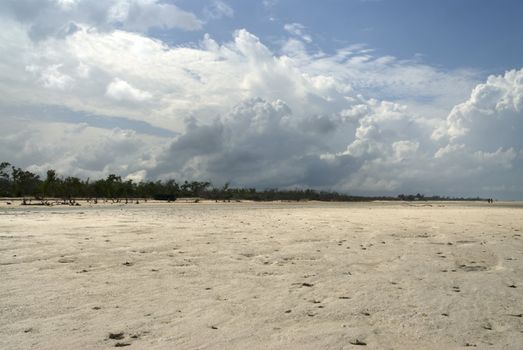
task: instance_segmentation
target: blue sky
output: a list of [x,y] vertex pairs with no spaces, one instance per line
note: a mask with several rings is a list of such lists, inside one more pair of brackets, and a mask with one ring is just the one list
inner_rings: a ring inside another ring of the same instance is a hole
[[133,180],[176,178],[211,181],[218,186],[228,182],[234,186],[326,189],[356,194],[387,195],[414,193],[523,199],[523,33],[523,2],[507,0],[383,0],[379,1],[217,0],[4,0],[0,4],[0,159],[42,174],[50,167],[65,175],[98,178],[114,172]]
[[[523,33],[523,22],[520,17],[523,12],[523,2],[515,0],[447,0],[431,1],[409,0],[328,0],[324,1],[298,0],[267,1],[272,5],[264,5],[262,1],[248,1],[236,0],[227,2],[234,9],[235,15],[208,22],[201,31],[189,32],[179,30],[151,31],[156,35],[176,45],[200,40],[202,32],[211,33],[217,40],[228,40],[235,29],[244,28],[255,34],[271,47],[277,48],[279,41],[285,38],[284,24],[297,22],[304,25],[314,40],[313,49],[333,52],[339,48],[352,44],[364,44],[384,55],[393,55],[407,60],[419,55],[424,62],[448,68],[473,67],[484,71],[488,74],[518,68],[523,60],[523,41],[513,40]],[[204,16],[205,8],[210,2],[203,0],[181,0],[173,2]]]

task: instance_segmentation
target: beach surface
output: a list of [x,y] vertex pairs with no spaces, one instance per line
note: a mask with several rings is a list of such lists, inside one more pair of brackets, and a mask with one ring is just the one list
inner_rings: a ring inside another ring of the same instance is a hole
[[519,203],[396,202],[350,203],[162,203],[118,204],[104,203],[49,207],[10,205],[0,204],[0,349],[107,349],[117,347],[132,349],[353,349],[523,349],[523,205]]

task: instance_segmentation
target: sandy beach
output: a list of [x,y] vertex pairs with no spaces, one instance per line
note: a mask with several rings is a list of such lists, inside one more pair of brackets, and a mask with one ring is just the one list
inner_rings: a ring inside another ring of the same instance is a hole
[[444,349],[476,348],[497,349],[523,349],[523,203],[452,203],[448,202],[342,203],[172,203],[111,204],[42,207],[7,205],[3,202],[0,208],[0,349],[101,349],[119,347],[131,349]]

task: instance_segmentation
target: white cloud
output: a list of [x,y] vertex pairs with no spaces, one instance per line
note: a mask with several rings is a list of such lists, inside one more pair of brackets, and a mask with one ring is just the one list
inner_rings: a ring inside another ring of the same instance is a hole
[[127,82],[118,78],[116,78],[107,86],[106,93],[107,96],[116,100],[120,101],[143,102],[151,99],[152,95],[147,91],[143,91],[134,87]]
[[299,23],[290,23],[284,25],[284,29],[291,34],[301,38],[304,42],[311,43],[312,39],[310,35],[306,34],[306,27]]
[[108,23],[118,25],[127,30],[140,31],[145,31],[149,28],[156,27],[175,28],[179,28],[187,30],[194,30],[201,29],[203,23],[194,14],[180,9],[173,4],[163,3],[156,0],[118,0],[109,8],[108,15]]
[[[367,59],[367,63],[354,63],[354,58],[360,55],[369,56],[363,49],[354,49],[334,56],[312,55],[299,46],[295,46],[292,53],[277,56],[261,43],[257,37],[244,30],[237,31],[231,42],[219,44],[206,35],[199,47],[169,47],[161,42],[142,35],[119,30],[110,32],[99,31],[93,28],[79,26],[75,32],[63,38],[54,38],[35,44],[19,29],[20,42],[26,42],[23,46],[6,48],[10,53],[9,60],[18,55],[9,65],[9,70],[0,73],[10,77],[20,86],[16,98],[38,99],[50,103],[63,104],[72,109],[114,116],[123,115],[150,122],[156,125],[173,129],[184,128],[183,120],[191,115],[208,121],[217,114],[224,113],[244,99],[260,97],[269,101],[282,99],[292,107],[296,115],[340,113],[344,109],[351,108],[352,104],[346,97],[356,93],[384,95],[394,87],[406,99],[414,99],[420,90],[429,92],[432,98],[445,98],[469,83],[459,84],[454,74],[445,74],[432,68],[393,59]],[[25,66],[49,67],[60,64],[59,73],[73,78],[75,91],[65,100],[61,94],[36,90],[27,82],[35,79],[33,75],[21,80],[17,78],[26,75]],[[105,95],[107,83],[117,77],[151,94],[154,108],[108,104]],[[23,72],[15,73],[18,65],[25,60]],[[10,30],[21,27],[9,23]],[[4,89],[12,91],[11,84]]]
[[26,67],[26,71],[37,74],[39,83],[46,88],[56,89],[59,90],[63,90],[72,85],[75,80],[70,76],[61,72],[60,73],[61,64],[55,64],[45,68],[41,68],[33,65]]
[[474,147],[483,147],[491,151],[500,146],[508,147],[515,146],[523,149],[523,140],[520,136],[523,129],[523,69],[506,72],[504,76],[490,76],[485,83],[477,85],[473,90],[468,100],[455,106],[447,117],[446,124],[435,130],[432,136],[436,141],[447,138],[452,142],[464,142]]
[[79,1],[80,0],[56,0],[56,2],[61,8],[65,10],[69,10],[75,7]]
[[[81,124],[74,125],[56,122],[38,122],[15,118],[10,118],[6,128],[7,133],[0,138],[0,159],[7,160],[18,166],[28,167],[33,171],[43,173],[50,168],[57,170],[60,174],[96,178],[104,177],[111,173],[116,173],[125,175],[135,173],[135,175],[144,173],[148,167],[154,166],[155,162],[154,155],[158,153],[164,140],[160,138],[143,135],[139,135],[132,131],[115,128],[111,130],[96,128]],[[12,154],[18,155],[13,159]]]
[[[209,125],[200,125],[193,120],[189,120],[185,133],[173,141],[158,159],[159,166],[154,170],[155,175],[163,177],[174,176],[181,178],[192,178],[211,179],[219,183],[229,182],[249,186],[302,186],[309,183],[321,185],[316,177],[318,175],[316,167],[328,162],[319,158],[319,154],[328,150],[328,146],[315,137],[330,131],[311,127],[307,124],[301,124],[287,104],[280,100],[271,102],[260,99],[252,99],[241,103],[224,116],[215,120]],[[333,173],[329,175],[328,185],[336,184],[341,174],[333,163],[330,167]],[[324,168],[325,175],[330,169]]]
[[205,16],[210,19],[220,19],[224,17],[230,18],[234,17],[234,10],[227,4],[223,1],[219,0],[213,0],[209,6],[205,7],[204,12]]
[[[476,189],[507,189],[499,194],[508,197],[523,192],[519,179],[523,178],[522,71],[512,71],[479,84],[476,73],[465,70],[446,71],[411,60],[402,60],[389,56],[380,57],[363,45],[344,48],[332,55],[311,50],[304,39],[305,28],[293,23],[286,28],[294,37],[285,42],[277,54],[247,30],[236,30],[231,41],[219,43],[207,35],[197,44],[187,47],[172,47],[138,32],[156,25],[182,26],[179,16],[173,23],[162,17],[155,23],[152,14],[170,4],[150,0],[112,1],[109,5],[80,1],[41,4],[43,13],[55,13],[60,6],[64,18],[49,21],[54,30],[36,37],[34,31],[43,20],[38,12],[25,17],[6,15],[0,25],[0,105],[2,125],[11,125],[0,131],[1,158],[40,170],[51,166],[64,173],[93,177],[115,171],[128,178],[163,177],[195,178],[253,186],[310,186],[361,193],[384,193],[417,192],[451,194],[477,194]],[[45,121],[36,111],[43,106],[59,106],[66,110],[104,117],[123,117],[180,132],[179,136],[169,139],[131,132],[125,128],[102,128]],[[86,6],[104,15],[87,15]],[[26,117],[34,124],[28,129],[21,120]],[[32,113],[26,112],[19,106],[33,106]]]
[[147,171],[145,170],[140,170],[126,176],[124,179],[125,181],[129,181],[130,180],[136,183],[138,183],[147,180]]
[[44,40],[50,37],[64,36],[74,31],[75,25],[79,25],[96,28],[100,31],[108,31],[119,29],[141,32],[146,32],[151,28],[157,27],[162,28],[175,28],[189,31],[202,29],[204,22],[194,14],[184,10],[173,4],[158,0],[107,0],[101,1],[79,0],[43,0],[39,1],[27,0],[4,0],[0,12],[0,17],[9,18],[14,18],[26,26],[30,37],[35,40]]
[[396,158],[398,161],[402,161],[407,158],[415,156],[418,151],[419,147],[419,142],[407,140],[401,140],[392,143],[392,147]]

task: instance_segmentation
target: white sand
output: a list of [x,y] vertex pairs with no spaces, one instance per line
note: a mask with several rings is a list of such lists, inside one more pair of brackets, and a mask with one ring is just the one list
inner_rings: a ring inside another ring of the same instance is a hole
[[[16,205],[0,206],[0,349],[100,349],[129,344],[128,349],[449,349],[470,347],[494,349],[523,349],[523,207],[468,203],[264,204],[244,203],[148,204],[135,205],[104,205],[73,207],[23,207]],[[109,333],[121,333],[121,339],[109,339]],[[351,345],[359,341],[368,345]]]

